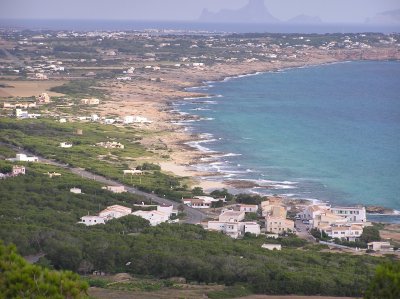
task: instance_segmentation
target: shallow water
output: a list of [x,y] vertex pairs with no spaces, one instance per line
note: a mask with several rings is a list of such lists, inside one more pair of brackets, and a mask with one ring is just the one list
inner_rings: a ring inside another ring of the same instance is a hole
[[198,168],[224,173],[220,179],[252,179],[260,184],[271,186],[275,189],[256,188],[250,191],[267,194],[283,194],[305,198],[315,198],[337,204],[351,204],[380,205],[400,210],[400,62],[394,61],[379,62],[370,61],[366,62],[351,62],[293,69],[228,79],[223,82],[213,82],[203,91],[220,96],[209,99],[191,99],[178,103],[178,109],[200,116],[206,120],[186,124],[195,132],[212,134],[207,137],[210,141],[192,145],[204,150],[222,152],[230,155],[218,156],[212,161],[204,161]]

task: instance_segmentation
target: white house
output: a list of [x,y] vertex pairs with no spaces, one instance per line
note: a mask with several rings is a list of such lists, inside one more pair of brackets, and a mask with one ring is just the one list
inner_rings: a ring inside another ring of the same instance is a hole
[[249,233],[253,234],[257,236],[261,233],[260,226],[258,223],[254,222],[240,222],[240,226],[241,225],[243,229],[243,233]]
[[16,158],[11,158],[6,160],[12,161],[16,161],[31,162],[37,162],[39,160],[38,157],[34,156],[28,156],[25,154],[19,153],[21,154],[16,154]]
[[226,210],[221,214],[219,216],[219,221],[222,222],[239,222],[245,218],[245,212],[241,211]]
[[234,239],[238,238],[241,234],[238,222],[234,222],[214,221],[209,221],[208,224],[208,230],[220,231]]
[[177,214],[177,213],[176,209],[175,211],[173,205],[168,205],[164,204],[166,205],[157,205],[157,211],[164,213],[168,215],[168,217],[171,217],[171,215],[176,214]]
[[207,227],[208,230],[220,231],[229,236],[236,239],[237,238],[242,236],[246,233],[251,233],[257,235],[261,234],[260,233],[260,226],[255,222],[234,222],[214,221],[209,221]]
[[18,118],[28,118],[28,111],[17,108],[15,111],[15,116]]
[[166,213],[159,211],[153,211],[155,210],[149,211],[145,211],[140,210],[133,212],[132,215],[138,216],[143,218],[149,221],[151,226],[155,226],[161,223],[165,222],[169,220],[169,215]]
[[264,243],[261,247],[268,250],[281,250],[282,248],[281,244],[268,244]]
[[240,211],[242,211],[246,213],[256,213],[258,210],[258,205],[241,204],[239,206]]
[[321,213],[326,213],[329,209],[329,207],[325,205],[312,205],[308,206],[300,213],[297,215],[303,220],[312,220],[316,218],[316,216],[323,214]]
[[351,224],[353,225],[343,226],[333,226],[328,228],[324,230],[329,237],[343,239],[349,241],[356,241],[361,235],[363,231],[363,227],[361,225],[357,225]]
[[76,194],[81,194],[81,189],[79,188],[74,187],[70,189],[70,192]]
[[95,122],[99,120],[99,116],[96,114],[92,114],[90,118],[91,120],[91,121]]
[[114,193],[121,193],[126,192],[125,187],[123,186],[114,186],[111,185],[107,186],[101,188],[104,189],[105,189]]
[[364,223],[367,221],[366,216],[366,211],[365,207],[334,207],[330,208],[331,212],[342,217],[346,218],[349,222],[360,223]]
[[129,208],[119,205],[112,205],[114,206],[110,206],[105,209],[101,211],[100,210],[99,216],[109,220],[110,219],[118,218],[131,214],[132,210]]
[[98,224],[105,224],[105,218],[98,216],[92,216],[88,215],[86,216],[81,217],[81,221],[77,223],[81,223],[87,225],[85,226],[90,226]]
[[71,148],[72,147],[72,143],[65,142],[61,142],[60,145],[61,148]]

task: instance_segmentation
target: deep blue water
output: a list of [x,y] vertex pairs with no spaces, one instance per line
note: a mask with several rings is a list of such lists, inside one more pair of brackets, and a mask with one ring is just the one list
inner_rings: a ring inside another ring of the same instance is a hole
[[400,61],[370,62],[350,62],[285,70],[226,80],[222,82],[210,82],[207,86],[196,89],[219,97],[186,100],[177,104],[179,110],[200,116],[206,120],[186,124],[196,133],[205,133],[210,142],[191,144],[201,148],[224,153],[226,155],[216,154],[214,159],[204,161],[198,168],[221,172],[224,176],[217,179],[253,179],[261,184],[273,185],[275,189],[256,188],[251,191],[267,194],[279,194],[324,200],[337,204],[351,204],[380,205],[400,210]]
[[400,25],[387,25],[355,24],[332,24],[328,23],[320,24],[289,24],[285,23],[273,24],[252,23],[248,24],[226,23],[208,23],[192,21],[168,21],[124,20],[82,20],[38,19],[34,20],[26,19],[2,19],[0,22],[0,27],[9,28],[35,29],[54,30],[76,30],[80,31],[101,30],[141,30],[153,28],[171,30],[186,30],[216,32],[235,32],[239,33],[252,32],[291,33],[329,33],[374,32],[391,33],[400,31]]

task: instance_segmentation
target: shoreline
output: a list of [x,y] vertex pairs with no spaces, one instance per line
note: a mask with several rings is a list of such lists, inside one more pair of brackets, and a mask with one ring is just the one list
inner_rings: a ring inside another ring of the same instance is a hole
[[[358,60],[341,60],[318,63],[308,63],[296,66],[287,66],[280,68],[254,72],[239,74],[222,78],[219,80],[202,80],[201,85],[197,85],[189,87],[185,87],[184,90],[192,93],[198,89],[204,94],[202,96],[194,97],[185,97],[181,99],[174,100],[184,104],[187,100],[211,99],[221,97],[221,95],[207,93],[208,88],[213,87],[213,83],[219,83],[228,81],[234,79],[241,79],[239,78],[254,76],[266,73],[280,72],[292,69],[301,68],[319,67],[320,66],[361,61],[389,61],[394,59],[373,59],[369,60],[363,59]],[[257,180],[247,179],[236,179],[225,178],[230,173],[222,171],[220,172],[213,172],[207,177],[217,177],[216,181],[210,180],[205,180],[204,176],[199,178],[204,183],[197,186],[205,186],[204,181],[216,183],[217,182],[221,183],[221,187],[228,189],[230,191],[234,190],[238,194],[240,189],[252,193],[262,194],[250,189],[258,188],[273,190],[275,189],[273,184],[264,186],[256,183]],[[215,157],[215,154],[221,154],[222,157],[231,153],[219,152],[215,152],[207,148],[200,149],[197,145],[201,143],[211,142],[215,140],[212,134],[199,132],[198,135],[209,134],[210,139],[195,139],[184,144],[188,145],[204,154],[209,161],[218,162],[218,158]],[[391,212],[383,213],[368,213],[372,216],[399,216],[399,211],[392,209],[385,209],[386,211],[391,210]],[[185,167],[196,168],[196,165],[202,165],[201,161]],[[197,178],[199,175],[195,173],[201,172],[201,170],[190,170]],[[298,197],[294,197],[294,199],[307,200],[311,203],[314,200]],[[187,122],[182,125],[188,130],[190,130]],[[237,181],[242,181],[244,185],[236,184]],[[278,182],[268,181],[271,183],[278,184],[283,182]],[[175,111],[181,112],[179,108],[175,108]],[[292,188],[275,188],[279,190]],[[194,146],[189,144],[192,142],[197,144]],[[189,114],[189,116],[198,116],[194,114]],[[186,117],[187,112],[183,112]],[[204,191],[212,191],[206,189]]]
[[[196,165],[216,162],[222,157],[236,154],[210,151],[202,145],[214,137],[200,132],[196,133],[189,129],[191,123],[202,119],[193,112],[183,114],[178,105],[193,100],[212,100],[220,95],[209,94],[207,89],[214,83],[275,72],[282,72],[290,69],[316,67],[325,65],[355,61],[380,60],[400,60],[400,52],[397,47],[385,48],[376,47],[364,50],[334,50],[330,51],[315,49],[307,50],[302,58],[283,60],[248,62],[219,62],[202,68],[182,67],[178,68],[167,66],[156,73],[140,71],[134,74],[131,82],[122,82],[107,79],[101,82],[101,88],[107,90],[110,95],[93,111],[104,117],[110,116],[141,115],[151,120],[151,124],[133,124],[133,128],[139,129],[140,144],[156,154],[150,157],[140,157],[131,162],[131,167],[146,162],[159,163],[164,171],[187,178],[189,187],[200,186],[206,191],[224,188],[232,190],[233,186],[223,182],[231,177],[224,173],[218,173],[196,169]],[[236,187],[237,193],[246,191]],[[276,185],[281,182],[268,182]],[[265,189],[269,186],[260,186]]]

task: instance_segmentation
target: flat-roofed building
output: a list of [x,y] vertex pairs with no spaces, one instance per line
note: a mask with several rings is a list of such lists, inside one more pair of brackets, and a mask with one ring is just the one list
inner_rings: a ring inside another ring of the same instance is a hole
[[345,218],[350,222],[360,223],[367,222],[366,215],[366,211],[365,207],[357,206],[359,207],[331,207],[331,212],[337,215]]

